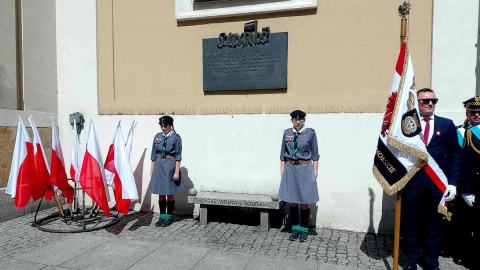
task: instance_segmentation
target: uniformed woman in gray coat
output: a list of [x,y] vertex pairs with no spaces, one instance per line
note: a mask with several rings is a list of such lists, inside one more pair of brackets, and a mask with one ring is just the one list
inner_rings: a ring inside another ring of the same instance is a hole
[[[282,176],[279,191],[279,199],[289,203],[291,221],[293,230],[289,240],[294,241],[298,239],[302,242],[306,241],[308,236],[308,223],[310,212],[309,204],[318,202],[319,198],[316,179],[318,174],[318,164],[319,156],[317,138],[314,130],[305,126],[305,119],[306,113],[300,110],[295,110],[290,114],[293,127],[284,131],[280,155],[281,175]],[[300,206],[300,215],[299,212],[299,204]]]
[[161,128],[162,132],[156,134],[152,145],[151,160],[152,160],[150,173],[151,177],[151,193],[159,195],[160,218],[155,224],[156,227],[166,227],[172,224],[172,215],[175,202],[174,194],[184,188],[180,176],[180,168],[182,157],[182,144],[181,137],[175,131],[173,125],[173,118],[169,116],[162,116],[159,120],[159,124]]

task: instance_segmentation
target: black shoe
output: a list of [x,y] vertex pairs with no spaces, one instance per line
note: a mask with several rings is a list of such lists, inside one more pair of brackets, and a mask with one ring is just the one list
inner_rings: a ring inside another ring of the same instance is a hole
[[446,258],[451,257],[451,251],[450,253],[449,249],[442,249],[440,252],[440,256],[444,257]]
[[164,219],[164,221],[162,227],[167,227],[171,225],[173,223],[172,218],[166,218],[168,219]]
[[299,238],[299,242],[305,242],[307,240],[308,236],[308,232],[300,232]]
[[417,270],[417,266],[416,265],[414,266],[407,266],[402,269],[404,270]]
[[463,259],[459,258],[453,258],[453,263],[455,263],[457,265],[463,265],[464,263]]
[[165,219],[161,218],[159,218],[159,220],[155,223],[155,227],[163,227],[164,223],[165,223]]
[[291,224],[289,227],[289,225],[285,225],[281,230],[281,232],[292,233],[292,228]]
[[300,234],[300,232],[295,230],[294,230],[289,238],[290,241],[294,241],[298,239]]

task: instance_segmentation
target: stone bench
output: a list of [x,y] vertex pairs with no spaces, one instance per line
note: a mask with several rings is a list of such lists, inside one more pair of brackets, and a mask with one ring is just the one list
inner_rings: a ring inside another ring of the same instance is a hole
[[262,231],[268,231],[270,227],[269,216],[268,209],[279,209],[280,205],[278,201],[272,201],[272,196],[270,195],[249,194],[237,193],[213,192],[199,192],[194,196],[188,196],[188,202],[191,203],[200,204],[200,225],[207,225],[208,220],[207,205],[233,206],[238,207],[260,208],[260,226]]

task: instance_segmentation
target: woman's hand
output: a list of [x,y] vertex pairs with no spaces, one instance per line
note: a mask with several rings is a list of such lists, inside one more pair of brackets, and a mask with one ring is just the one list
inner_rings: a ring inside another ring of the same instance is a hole
[[173,180],[176,181],[180,180],[179,179],[179,173],[175,172],[173,176]]

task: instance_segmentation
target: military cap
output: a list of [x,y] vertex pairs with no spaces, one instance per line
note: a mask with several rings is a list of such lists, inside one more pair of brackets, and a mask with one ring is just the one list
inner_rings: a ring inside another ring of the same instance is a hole
[[171,116],[165,115],[167,116],[163,116],[159,118],[159,125],[163,124],[168,125],[172,125],[174,120]]
[[291,112],[290,115],[293,118],[305,118],[306,114],[306,113],[300,110],[295,110]]
[[474,111],[480,110],[480,98],[479,96],[475,96],[463,102],[464,106],[467,110],[476,110]]

